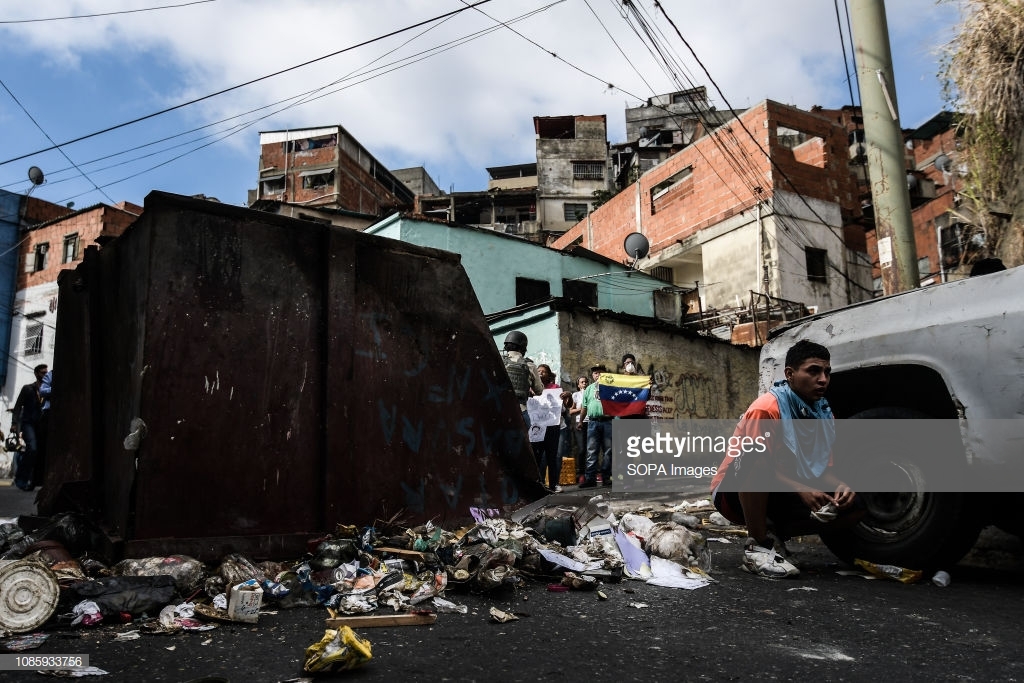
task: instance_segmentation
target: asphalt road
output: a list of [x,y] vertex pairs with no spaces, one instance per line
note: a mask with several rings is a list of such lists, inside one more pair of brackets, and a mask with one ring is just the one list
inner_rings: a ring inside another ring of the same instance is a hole
[[[1024,566],[1018,539],[989,531],[974,552],[951,572],[952,584],[943,589],[926,582],[911,585],[837,574],[843,567],[813,537],[791,544],[803,573],[799,578],[779,581],[756,578],[739,570],[740,543],[713,544],[713,575],[719,583],[693,591],[656,587],[632,580],[603,587],[609,599],[602,602],[594,592],[547,592],[545,580],[529,582],[525,589],[481,596],[448,591],[448,599],[468,606],[468,614],[440,614],[435,625],[364,629],[357,632],[372,643],[374,659],[356,671],[315,676],[321,680],[373,681],[422,680],[478,681],[771,680],[1012,680],[1024,678],[1019,612],[1024,600]],[[262,614],[256,625],[222,624],[210,632],[143,636],[135,641],[115,642],[117,633],[138,629],[138,624],[54,630],[42,646],[25,654],[89,654],[91,665],[109,671],[102,681],[285,681],[301,677],[305,648],[324,635],[324,609],[298,608]],[[491,606],[520,615],[519,620],[500,624],[488,617]],[[34,672],[5,672],[2,680],[38,680]],[[0,488],[0,500],[10,494]]]

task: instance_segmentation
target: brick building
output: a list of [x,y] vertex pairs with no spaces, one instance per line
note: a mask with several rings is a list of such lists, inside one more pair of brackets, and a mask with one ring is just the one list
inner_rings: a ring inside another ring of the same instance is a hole
[[396,211],[413,209],[413,192],[376,159],[342,127],[338,126],[264,132],[259,133],[261,149],[258,188],[249,192],[249,204],[253,205],[262,200],[273,200],[289,204],[312,207],[326,207],[382,217]]
[[848,166],[849,146],[846,128],[826,116],[765,100],[714,130],[649,171],[564,234],[552,245],[561,249],[574,243],[618,261],[627,259],[622,243],[629,233],[642,233],[651,245],[649,254],[637,266],[681,287],[695,287],[699,293],[698,308],[716,315],[724,311],[743,312],[757,294],[825,310],[871,297],[870,271],[865,255],[849,249],[843,232],[859,221],[860,205],[856,181]]
[[12,408],[20,387],[33,381],[32,368],[40,363],[52,364],[54,336],[57,316],[57,278],[62,271],[75,268],[82,259],[85,248],[92,245],[101,245],[123,233],[142,212],[143,208],[125,201],[114,206],[97,204],[28,227],[19,249],[19,262],[13,304],[6,378],[0,400],[8,410]]

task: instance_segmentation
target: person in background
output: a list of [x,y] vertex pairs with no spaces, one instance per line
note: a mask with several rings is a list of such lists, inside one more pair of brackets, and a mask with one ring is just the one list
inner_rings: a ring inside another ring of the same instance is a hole
[[577,483],[582,484],[585,479],[584,475],[586,463],[586,432],[587,422],[583,420],[582,398],[584,391],[590,382],[585,376],[581,376],[576,379],[576,390],[572,395],[573,404],[569,411],[570,422],[573,435],[575,467]]
[[41,381],[39,392],[42,398],[41,417],[37,432],[37,449],[33,477],[33,482],[41,486],[43,484],[49,429],[49,419],[51,404],[53,370],[48,370]]
[[43,400],[39,390],[48,369],[48,365],[42,364],[34,367],[35,382],[23,386],[14,406],[12,419],[11,432],[20,434],[25,443],[25,450],[15,456],[16,462],[15,485],[23,491],[32,491],[37,483],[33,479],[35,472],[35,459],[38,448],[37,431],[42,415]]
[[532,361],[525,357],[528,341],[527,336],[520,331],[514,330],[507,335],[504,344],[504,364],[519,403],[522,416],[528,431],[530,426],[530,419],[527,410],[527,400],[532,395],[540,395],[544,390]]
[[603,486],[612,486],[612,440],[611,417],[605,415],[597,392],[599,379],[602,373],[607,372],[606,365],[598,364],[591,368],[591,384],[586,387],[582,399],[583,412],[582,417],[587,423],[587,456],[584,480],[579,486],[583,488],[596,487],[599,468]]
[[[547,426],[543,440],[534,443],[534,451],[541,477],[543,483],[545,468],[547,472],[547,486],[557,493],[561,492],[562,488],[559,483],[561,470],[561,455],[559,451],[559,443],[560,431],[564,424],[564,418],[559,424]],[[541,363],[538,367],[538,374],[545,390],[561,389],[549,365]],[[563,408],[571,398],[571,392],[561,391],[559,395],[559,399]]]

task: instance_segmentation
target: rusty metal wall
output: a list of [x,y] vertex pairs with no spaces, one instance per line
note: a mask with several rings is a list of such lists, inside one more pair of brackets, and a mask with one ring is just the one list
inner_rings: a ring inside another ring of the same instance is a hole
[[[404,510],[409,520],[467,518],[470,506],[510,508],[541,495],[535,465],[507,376],[458,256],[342,229],[161,193],[150,194],[140,221],[76,270],[88,294],[67,295],[61,282],[61,308],[76,308],[58,328],[57,349],[86,349],[90,359],[77,393],[95,407],[89,423],[95,438],[67,445],[64,461],[91,474],[88,497],[101,502],[99,515],[111,538],[128,554],[176,551],[215,556],[231,549],[262,555],[298,548],[310,532],[329,530],[337,523],[367,524]],[[57,473],[44,492],[52,510],[79,499],[70,480]],[[145,422],[148,432],[137,451],[125,450],[124,441],[137,417]],[[69,429],[82,418],[66,411],[55,417],[55,430]]]

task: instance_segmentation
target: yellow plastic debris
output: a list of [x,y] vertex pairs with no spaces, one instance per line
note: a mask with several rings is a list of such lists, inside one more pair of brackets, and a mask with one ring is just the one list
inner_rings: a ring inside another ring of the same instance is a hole
[[339,629],[327,629],[322,639],[306,649],[306,659],[303,666],[303,670],[310,673],[347,670],[359,667],[372,659],[372,651],[370,641],[360,638],[349,626],[343,626]]

